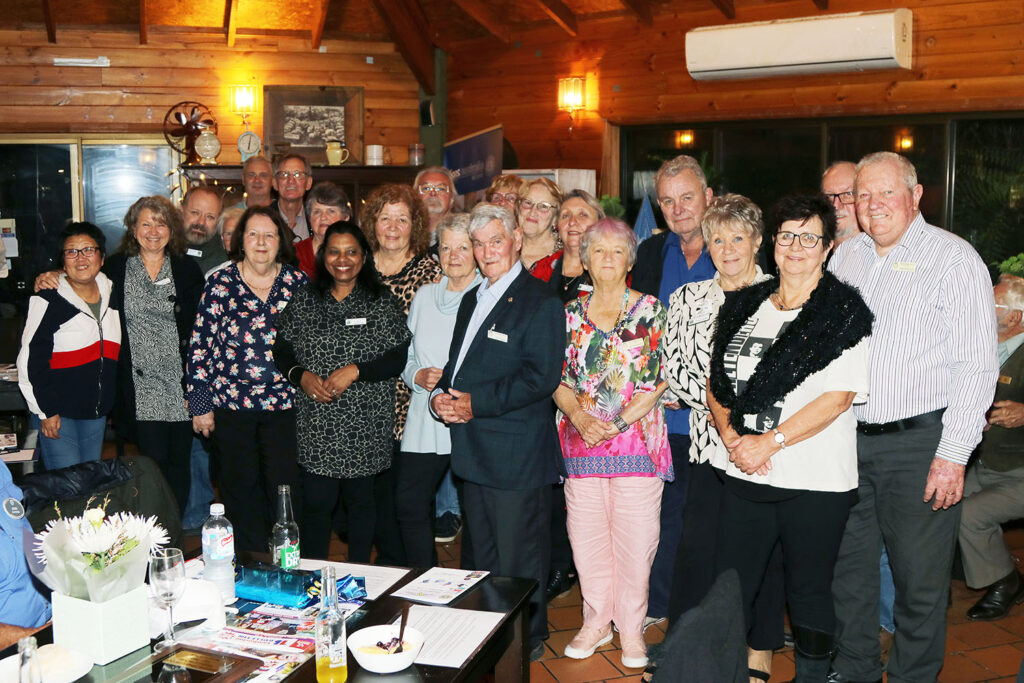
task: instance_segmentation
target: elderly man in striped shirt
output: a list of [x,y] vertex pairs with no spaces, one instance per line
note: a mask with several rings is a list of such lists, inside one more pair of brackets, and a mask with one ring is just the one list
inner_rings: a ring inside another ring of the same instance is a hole
[[884,538],[896,584],[895,619],[897,630],[887,672],[890,683],[935,681],[943,664],[947,597],[963,492],[965,465],[981,437],[997,378],[996,326],[991,282],[982,259],[966,241],[925,221],[918,210],[922,192],[913,165],[901,155],[881,151],[864,157],[857,165],[855,208],[864,233],[851,238],[837,251],[829,266],[836,276],[858,288],[876,317],[872,338],[870,395],[866,404],[854,408],[858,418],[859,499],[850,514],[835,571],[834,592],[838,624],[838,650],[829,682],[882,681],[878,634],[879,559]]

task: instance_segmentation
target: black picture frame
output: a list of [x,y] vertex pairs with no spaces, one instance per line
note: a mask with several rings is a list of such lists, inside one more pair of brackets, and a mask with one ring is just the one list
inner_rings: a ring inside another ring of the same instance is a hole
[[347,164],[362,164],[364,144],[364,88],[356,86],[263,86],[264,103],[263,127],[265,147],[272,158],[288,153],[303,154],[311,164],[327,164],[325,143],[331,140],[341,140],[350,152]]

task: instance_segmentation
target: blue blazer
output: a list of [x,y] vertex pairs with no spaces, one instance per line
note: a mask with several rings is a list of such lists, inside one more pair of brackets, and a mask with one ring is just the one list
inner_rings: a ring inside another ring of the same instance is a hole
[[477,301],[478,285],[464,296],[457,315],[448,361],[437,387],[445,391],[450,387],[471,394],[473,418],[468,423],[451,425],[451,465],[454,473],[467,481],[497,489],[522,490],[557,483],[562,459],[555,426],[552,396],[560,381],[566,344],[565,315],[563,304],[547,285],[523,270],[510,286],[480,327],[456,376],[451,375]]

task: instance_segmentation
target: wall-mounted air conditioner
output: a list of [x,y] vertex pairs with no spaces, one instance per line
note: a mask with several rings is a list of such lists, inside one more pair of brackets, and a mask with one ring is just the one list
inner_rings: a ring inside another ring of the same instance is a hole
[[910,70],[912,59],[912,12],[907,9],[849,13],[698,28],[687,32],[685,48],[687,70],[695,80],[733,79],[901,68]]

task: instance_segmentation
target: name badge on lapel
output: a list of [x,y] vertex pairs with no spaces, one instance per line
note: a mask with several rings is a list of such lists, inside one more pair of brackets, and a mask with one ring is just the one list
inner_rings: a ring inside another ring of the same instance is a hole
[[203,252],[200,250],[192,248],[188,248],[186,252],[187,256],[200,258],[203,256]]
[[578,288],[578,291],[583,292],[593,292],[593,286],[588,284],[580,284]]
[[347,318],[345,321],[346,326],[362,326],[367,324],[367,318]]
[[1012,382],[1012,377],[1005,375],[1000,375],[997,381],[1001,384],[1010,385]]
[[708,321],[712,317],[713,309],[711,302],[703,301],[693,307],[692,314],[688,322],[688,326],[691,326]]
[[487,330],[487,338],[495,340],[504,343],[508,343],[508,335],[504,333],[499,332],[493,329]]
[[17,520],[24,518],[25,514],[25,510],[21,502],[12,497],[9,497],[4,500],[3,505],[4,512],[12,519]]
[[897,271],[908,272],[914,272],[916,269],[916,263],[910,262],[904,262],[898,261],[893,264],[893,270]]
[[164,278],[155,282],[154,283],[155,286],[163,286],[167,285],[171,283],[171,279],[169,278]]

